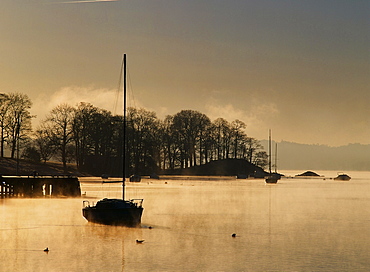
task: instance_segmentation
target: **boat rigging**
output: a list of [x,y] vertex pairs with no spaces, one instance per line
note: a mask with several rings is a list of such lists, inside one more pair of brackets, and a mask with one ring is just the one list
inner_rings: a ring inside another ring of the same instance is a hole
[[105,198],[97,202],[96,205],[90,205],[89,201],[83,201],[83,207],[82,211],[84,218],[90,222],[108,225],[120,225],[132,227],[140,225],[143,211],[143,199],[135,199],[125,200],[125,179],[127,175],[126,171],[127,157],[126,147],[127,143],[126,128],[127,124],[126,115],[126,109],[127,105],[126,100],[126,84],[126,54],[124,54],[123,59],[122,66],[124,86],[123,95],[123,152],[122,189],[122,199],[111,199]]

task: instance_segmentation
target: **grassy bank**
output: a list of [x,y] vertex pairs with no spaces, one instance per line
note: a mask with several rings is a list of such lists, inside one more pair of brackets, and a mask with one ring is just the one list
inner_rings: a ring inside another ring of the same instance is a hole
[[36,163],[20,159],[18,163],[16,159],[6,158],[0,158],[0,174],[5,176],[10,175],[32,175],[35,170],[39,175],[61,175],[66,174],[80,176],[88,176],[88,174],[78,172],[75,164],[67,164],[67,171],[65,172],[63,168],[63,164],[59,162]]

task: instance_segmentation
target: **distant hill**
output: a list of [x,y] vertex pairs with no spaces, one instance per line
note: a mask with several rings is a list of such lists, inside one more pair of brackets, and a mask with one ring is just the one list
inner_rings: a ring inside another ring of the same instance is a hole
[[[325,145],[314,145],[302,144],[284,141],[276,143],[278,144],[278,169],[304,170],[308,169],[323,170],[359,171],[370,171],[370,145],[356,144],[350,144],[345,146],[333,147]],[[261,142],[267,152],[267,141],[265,140]],[[274,162],[275,147],[275,143],[273,143],[273,160]]]
[[[42,163],[35,163],[28,161],[24,160],[20,160],[17,168],[17,162],[15,159],[5,158],[0,158],[0,174],[5,176],[12,175],[19,175],[32,175],[33,171],[37,171],[39,175],[59,175],[68,174],[78,176],[85,176],[88,174],[78,172],[74,164],[68,164],[66,173],[64,173],[62,163],[58,162],[47,162],[46,164]],[[18,172],[17,169],[18,168]]]

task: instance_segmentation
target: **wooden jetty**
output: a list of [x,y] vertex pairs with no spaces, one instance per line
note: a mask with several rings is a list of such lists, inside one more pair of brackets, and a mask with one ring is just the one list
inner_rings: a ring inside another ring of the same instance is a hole
[[63,196],[68,197],[77,197],[81,196],[81,192],[80,185],[78,178],[73,176],[65,175],[52,175],[46,176],[33,175],[29,176],[0,176],[0,198],[9,197],[41,197],[46,196],[55,197],[59,197]]

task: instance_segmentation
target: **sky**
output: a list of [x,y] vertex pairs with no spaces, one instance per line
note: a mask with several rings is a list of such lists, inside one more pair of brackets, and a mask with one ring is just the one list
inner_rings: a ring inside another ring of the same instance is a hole
[[55,106],[65,102],[73,106],[80,102],[88,102],[98,107],[117,113],[115,107],[122,54],[127,53],[129,87],[134,96],[134,105],[157,113],[160,118],[190,109],[206,114],[212,120],[221,117],[231,121],[238,119],[246,123],[248,136],[261,140],[267,138],[271,128],[273,140],[337,146],[353,143],[370,144],[370,1],[352,0],[289,0],[230,0],[226,1],[214,0],[124,0],[110,1],[4,0],[0,11],[0,92],[6,93],[17,92],[27,94],[33,102],[31,113],[37,116],[34,122],[34,129]]

